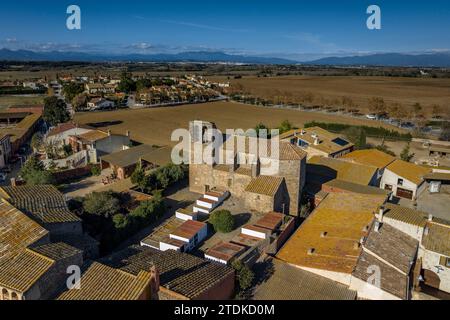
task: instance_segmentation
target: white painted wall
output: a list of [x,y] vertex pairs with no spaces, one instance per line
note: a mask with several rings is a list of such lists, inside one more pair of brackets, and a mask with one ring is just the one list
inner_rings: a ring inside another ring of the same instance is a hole
[[243,227],[242,229],[241,227],[241,233],[245,235],[247,235],[261,239],[266,239],[266,235],[265,233],[256,231]]
[[[385,169],[383,176],[381,180],[380,187],[381,189],[385,189],[385,185],[388,184],[388,185],[392,185],[393,187],[392,191],[394,196],[396,195],[398,187],[409,190],[413,191],[413,198],[417,196],[417,193],[418,185],[410,181],[403,177],[402,177],[387,169]],[[402,186],[398,186],[398,179],[403,179],[403,184]]]
[[[440,259],[443,255],[426,249],[422,246],[420,246],[419,251],[419,255],[422,259],[422,268],[429,270],[435,273],[439,276],[440,280],[440,290],[450,293],[450,268],[445,267],[440,265]],[[438,270],[437,266],[439,268],[439,272]]]

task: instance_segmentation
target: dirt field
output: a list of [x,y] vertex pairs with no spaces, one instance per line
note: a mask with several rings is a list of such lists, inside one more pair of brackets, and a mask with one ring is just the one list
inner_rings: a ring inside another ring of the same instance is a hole
[[306,112],[291,110],[272,109],[225,102],[212,103],[164,108],[113,111],[109,112],[85,113],[76,114],[75,121],[81,124],[96,124],[109,129],[114,133],[124,134],[129,129],[133,140],[152,145],[174,145],[170,140],[171,132],[178,128],[187,128],[190,120],[202,120],[215,122],[220,129],[235,128],[249,129],[255,127],[260,121],[271,127],[276,127],[284,120],[289,120],[294,126],[301,127],[304,123],[315,120],[320,121],[379,126],[378,122],[317,113]]
[[19,105],[25,105],[32,104],[30,105],[42,104],[43,102],[44,96],[0,96],[0,109],[4,109],[10,106]]
[[[259,78],[257,77],[245,77],[241,79],[231,80],[232,85],[239,83],[243,85],[244,89],[255,95],[268,99],[274,99],[275,96],[292,97],[300,96],[311,92],[314,96],[314,103],[320,103],[322,99],[332,100],[336,99],[341,100],[343,96],[351,97],[355,104],[365,112],[370,97],[382,97],[387,103],[397,102],[409,107],[418,102],[430,113],[432,104],[438,104],[450,113],[450,79],[412,78],[362,77],[311,77],[287,76],[285,77]],[[212,77],[211,80],[230,81],[225,77]]]

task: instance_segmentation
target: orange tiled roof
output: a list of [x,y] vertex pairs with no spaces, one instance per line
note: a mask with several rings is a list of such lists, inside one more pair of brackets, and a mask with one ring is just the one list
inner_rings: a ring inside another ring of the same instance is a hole
[[251,180],[245,191],[253,193],[271,196],[275,195],[279,189],[283,181],[283,178],[279,177],[261,175]]
[[374,166],[381,169],[386,167],[394,161],[395,161],[395,157],[392,156],[376,149],[371,149],[367,150],[357,150],[343,156],[342,158],[350,160],[361,164]]
[[405,178],[410,181],[416,184],[420,184],[423,180],[424,176],[432,172],[432,169],[416,165],[412,163],[406,162],[402,160],[397,159],[386,168],[401,177]]
[[355,266],[361,250],[359,244],[361,237],[365,236],[379,206],[385,202],[387,196],[374,195],[344,194],[329,194],[320,204],[317,208],[288,241],[277,255],[277,258],[294,265],[345,273],[351,273]]

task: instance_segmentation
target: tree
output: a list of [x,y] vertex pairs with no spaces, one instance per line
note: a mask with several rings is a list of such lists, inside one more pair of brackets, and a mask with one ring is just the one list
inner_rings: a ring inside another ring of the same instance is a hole
[[110,192],[94,192],[86,196],[83,203],[83,207],[86,212],[90,214],[102,216],[108,218],[112,216],[118,212],[120,203],[119,199],[115,196],[113,192],[109,191]]
[[366,139],[366,133],[364,129],[355,127],[351,127],[347,129],[342,133],[355,145],[356,150],[357,149],[362,149],[366,148],[367,144]]
[[231,265],[235,269],[236,273],[236,279],[239,285],[240,291],[244,291],[250,288],[253,282],[255,276],[253,271],[244,264],[239,260],[234,260]]
[[54,184],[54,179],[52,173],[46,170],[44,164],[36,157],[32,155],[25,163],[20,172],[20,176],[25,180],[27,184],[31,185],[35,185]]
[[216,232],[227,233],[231,232],[234,228],[235,221],[233,215],[227,210],[219,210],[213,213],[212,213],[209,219],[209,221],[213,226]]
[[415,155],[414,153],[410,153],[410,144],[408,143],[402,151],[400,155],[401,160],[408,162],[410,162]]
[[70,120],[70,116],[67,110],[66,103],[62,100],[54,96],[52,97],[45,98],[44,102],[44,106],[43,119],[47,122],[52,126],[56,126],[60,123],[66,122]]
[[422,110],[422,107],[420,103],[416,103],[413,105],[414,117],[414,118],[418,118],[422,113],[421,114]]
[[63,93],[66,99],[66,101],[71,101],[75,98],[74,97],[84,92],[84,85],[81,83],[70,82],[70,83],[64,85],[63,88]]
[[39,132],[38,132],[34,134],[31,140],[31,146],[35,151],[40,149],[43,145],[43,135]]
[[385,112],[386,112],[386,104],[383,98],[382,98],[373,97],[369,99],[368,108],[369,106],[369,111],[376,114],[381,114]]
[[282,134],[291,130],[292,130],[293,126],[292,125],[288,120],[284,120],[281,124],[278,129],[279,129],[280,132],[278,133]]
[[128,219],[125,215],[121,214],[115,214],[112,219],[115,227],[117,229],[123,229],[127,228],[129,224],[129,220]]
[[164,202],[160,194],[156,194],[151,200],[147,201],[143,201],[136,209],[132,211],[130,215],[133,219],[133,221],[139,225],[146,225],[155,222],[163,216],[165,211],[165,207]]
[[266,133],[268,137],[270,134],[269,129],[265,124],[261,123],[260,123],[256,125],[255,130],[258,137],[261,136],[262,132],[260,132],[266,130]]
[[79,112],[85,110],[87,107],[88,99],[88,95],[85,93],[81,93],[74,97],[72,101],[72,106],[75,112]]
[[121,80],[118,86],[118,90],[122,92],[129,93],[133,91],[136,91],[136,83],[132,78],[132,74],[128,72],[123,72],[121,75]]
[[436,117],[441,116],[442,112],[442,107],[440,105],[434,104],[432,107],[432,116],[436,118]]
[[148,185],[148,181],[144,171],[141,165],[138,165],[134,171],[131,176],[131,182],[139,187],[142,193],[143,192],[147,189]]

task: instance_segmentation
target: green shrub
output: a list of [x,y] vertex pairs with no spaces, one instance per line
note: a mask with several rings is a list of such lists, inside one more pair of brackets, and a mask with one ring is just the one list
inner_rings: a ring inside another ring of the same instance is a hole
[[99,165],[95,165],[91,168],[91,172],[93,176],[99,176],[101,175],[101,171],[102,171],[100,166]]
[[244,291],[250,288],[253,282],[255,276],[253,271],[244,264],[239,260],[234,260],[231,265],[235,269],[236,273],[236,279],[238,283],[239,287],[241,291]]
[[119,211],[120,207],[120,201],[113,192],[93,192],[85,197],[83,204],[84,211],[90,214],[96,215],[103,216],[107,218],[112,216]]
[[229,212],[231,211],[224,210],[221,210],[214,212],[210,215],[209,221],[213,226],[216,232],[227,233],[231,232],[234,228],[235,221],[233,215]]

